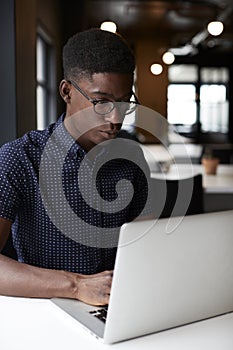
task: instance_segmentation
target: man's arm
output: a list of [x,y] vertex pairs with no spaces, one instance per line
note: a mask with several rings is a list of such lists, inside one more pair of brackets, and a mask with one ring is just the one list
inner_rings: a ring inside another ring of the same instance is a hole
[[[108,304],[112,280],[112,271],[105,271],[101,273],[90,275],[84,275],[58,270],[53,270],[36,267],[27,264],[21,263],[0,254],[0,295],[47,298],[60,297],[77,299],[89,304],[98,305],[103,305]],[[11,222],[0,217],[0,251],[1,251],[10,233],[11,226]]]

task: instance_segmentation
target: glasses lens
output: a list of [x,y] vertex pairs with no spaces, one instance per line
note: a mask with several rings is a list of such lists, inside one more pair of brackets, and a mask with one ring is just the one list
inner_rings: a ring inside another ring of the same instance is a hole
[[104,115],[110,113],[114,108],[114,103],[110,101],[98,101],[95,105],[94,107],[95,111],[97,114]]
[[105,115],[111,112],[116,106],[117,108],[117,109],[123,117],[124,116],[130,114],[136,111],[137,105],[137,103],[135,102],[119,102],[103,101],[99,101],[95,103],[94,108],[96,113],[100,115]]

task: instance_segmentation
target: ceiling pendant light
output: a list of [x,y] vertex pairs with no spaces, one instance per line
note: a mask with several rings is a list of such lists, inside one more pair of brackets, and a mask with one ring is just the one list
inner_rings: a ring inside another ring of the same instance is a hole
[[155,64],[157,63],[153,64],[152,64],[150,68],[152,74],[157,75],[161,74],[163,70],[163,68],[161,64]]
[[223,31],[224,27],[222,22],[218,21],[213,21],[208,24],[207,29],[209,33],[210,34],[214,36],[216,36],[220,35]]
[[162,59],[164,63],[169,65],[173,63],[175,59],[175,57],[173,53],[169,51],[168,51],[164,53],[162,57]]
[[111,32],[115,33],[117,29],[117,27],[115,23],[111,21],[106,21],[102,23],[100,27],[100,29]]

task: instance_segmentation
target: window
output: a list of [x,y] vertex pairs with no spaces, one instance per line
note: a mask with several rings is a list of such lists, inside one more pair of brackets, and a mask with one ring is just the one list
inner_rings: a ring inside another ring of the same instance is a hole
[[48,125],[56,120],[56,93],[55,58],[54,47],[51,38],[39,27],[37,35],[36,49],[37,71],[37,83],[36,87],[37,105],[37,129],[41,130],[48,126]]
[[168,93],[168,101],[167,105],[168,113],[168,122],[172,124],[190,126],[194,124],[200,123],[202,132],[216,132],[227,133],[229,127],[228,123],[229,115],[228,88],[229,74],[228,68],[222,67],[218,68],[214,67],[199,67],[196,65],[173,65],[169,67],[168,76],[169,80]]
[[196,101],[195,103],[196,90],[195,85],[189,84],[178,84],[180,85],[171,84],[168,88],[168,112],[169,120],[168,118],[169,123],[174,124],[194,124],[196,121]]
[[202,127],[202,131],[207,131],[227,133],[228,131],[228,123],[229,105],[227,97],[227,87],[229,76],[228,70],[225,68],[202,68],[200,71],[201,76],[200,97],[200,120]]
[[172,82],[196,82],[198,78],[198,70],[196,65],[171,65],[169,68],[168,75],[169,81]]

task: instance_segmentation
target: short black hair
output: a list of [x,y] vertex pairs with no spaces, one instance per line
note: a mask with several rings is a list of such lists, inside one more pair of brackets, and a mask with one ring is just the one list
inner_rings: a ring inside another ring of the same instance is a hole
[[78,33],[74,35],[68,40],[63,49],[63,62],[64,78],[68,80],[74,78],[79,79],[84,77],[87,78],[91,78],[94,73],[129,73],[133,74],[135,67],[135,58],[131,49],[125,40],[121,35],[96,28],[92,28]]

